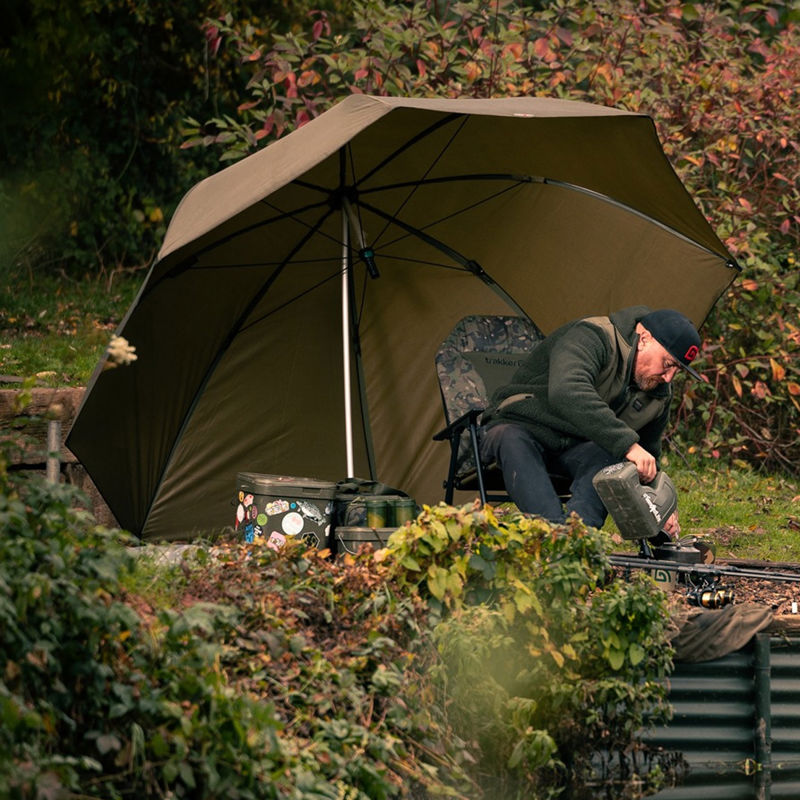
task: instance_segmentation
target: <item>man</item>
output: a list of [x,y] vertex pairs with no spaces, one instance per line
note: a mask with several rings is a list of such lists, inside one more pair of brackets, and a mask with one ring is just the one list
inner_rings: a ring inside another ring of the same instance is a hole
[[[641,481],[647,483],[656,476],[662,436],[667,423],[672,391],[671,382],[680,368],[700,379],[689,363],[699,353],[700,337],[689,319],[673,309],[652,310],[637,305],[606,316],[583,318],[560,327],[537,345],[513,377],[512,383],[497,390],[482,419],[481,454],[484,463],[496,462],[501,469],[507,492],[520,510],[557,522],[564,521],[565,511],[548,475],[548,470],[568,475],[571,483],[566,513],[576,512],[588,525],[600,528],[608,515],[591,482],[601,468],[626,459],[636,464]],[[663,527],[668,535],[676,537],[680,529],[676,512]]]

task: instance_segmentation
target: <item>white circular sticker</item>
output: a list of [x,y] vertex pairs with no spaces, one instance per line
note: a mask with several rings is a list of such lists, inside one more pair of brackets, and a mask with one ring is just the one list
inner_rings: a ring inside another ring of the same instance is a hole
[[298,512],[288,512],[282,520],[281,526],[284,532],[288,535],[293,536],[299,534],[303,528],[303,518]]
[[245,513],[244,506],[240,503],[237,508],[236,515],[237,522],[242,522],[244,518]]

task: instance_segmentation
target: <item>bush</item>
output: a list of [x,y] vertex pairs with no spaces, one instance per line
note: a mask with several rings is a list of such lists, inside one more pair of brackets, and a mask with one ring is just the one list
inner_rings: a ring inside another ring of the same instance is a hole
[[[68,486],[13,480],[0,469],[0,745],[0,792],[13,799],[75,791],[86,797],[365,798],[479,797],[500,787],[513,792],[557,792],[596,773],[593,757],[609,758],[612,750],[631,752],[642,725],[665,712],[662,678],[669,668],[662,595],[648,582],[610,583],[602,535],[575,522],[563,529],[517,516],[496,517],[491,509],[437,507],[394,535],[388,549],[331,562],[324,552],[289,546],[277,553],[264,546],[222,542],[184,562],[172,594],[158,594],[177,608],[155,610],[132,588],[146,586],[150,562],[133,556],[124,535],[97,527]],[[626,758],[630,770],[642,765]]]
[[[616,581],[606,557],[604,535],[573,518],[567,526],[554,526],[518,513],[495,515],[491,508],[455,509],[443,506],[425,510],[415,523],[392,535],[386,555],[399,584],[420,589],[443,620],[433,631],[441,659],[432,673],[455,733],[478,744],[478,774],[492,777],[485,782],[499,797],[530,796],[566,788],[570,797],[597,780],[627,780],[645,767],[635,741],[646,724],[669,715],[662,678],[671,670],[671,650],[667,643],[666,596],[644,574],[629,582]],[[618,753],[623,771],[613,774],[609,762]]]
[[36,478],[14,488],[4,474],[0,478],[0,662],[0,785],[3,797],[44,797],[68,790],[109,798],[153,796],[244,798],[274,796],[264,790],[279,752],[275,731],[279,725],[270,708],[234,694],[214,663],[219,649],[212,636],[230,624],[230,614],[213,607],[199,607],[185,615],[161,614],[156,647],[133,609],[121,601],[120,581],[136,564],[122,547],[119,535],[94,525],[87,513],[74,508],[76,494],[65,485],[49,485]]

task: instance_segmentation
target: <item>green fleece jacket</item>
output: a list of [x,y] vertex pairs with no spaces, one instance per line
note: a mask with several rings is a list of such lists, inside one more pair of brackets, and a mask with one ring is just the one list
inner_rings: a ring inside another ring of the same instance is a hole
[[512,422],[526,427],[547,451],[557,453],[583,441],[593,441],[620,460],[636,441],[658,459],[661,451],[661,438],[667,422],[672,392],[670,384],[662,384],[647,393],[639,389],[632,380],[638,337],[635,331],[636,323],[651,310],[644,306],[635,306],[613,313],[608,317],[591,317],[568,323],[552,333],[536,346],[507,386],[497,389],[482,419],[482,425],[489,426],[504,422]]

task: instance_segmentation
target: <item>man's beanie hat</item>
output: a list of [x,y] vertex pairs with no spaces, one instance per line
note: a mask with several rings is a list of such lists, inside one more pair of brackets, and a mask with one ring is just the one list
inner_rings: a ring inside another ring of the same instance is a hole
[[700,346],[700,337],[692,322],[685,316],[677,311],[669,309],[663,309],[650,312],[641,318],[640,322],[670,354],[676,361],[680,367],[697,379],[702,380],[701,376],[690,366],[690,362],[698,355]]

